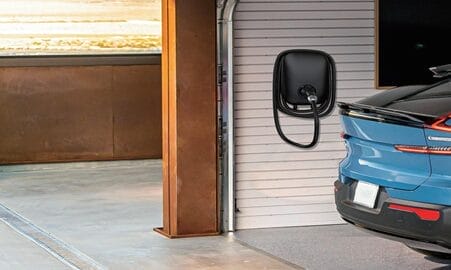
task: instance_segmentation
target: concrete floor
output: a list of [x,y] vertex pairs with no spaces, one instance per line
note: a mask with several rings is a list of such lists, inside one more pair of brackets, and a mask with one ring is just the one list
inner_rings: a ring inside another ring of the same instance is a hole
[[409,249],[402,244],[392,241],[376,237],[350,225],[337,225],[333,226],[300,227],[268,229],[246,230],[235,232],[236,239],[248,245],[259,249],[267,253],[278,257],[297,265],[301,265],[307,269],[318,270],[334,270],[341,269],[358,270],[362,269],[369,270],[376,270],[431,269],[440,270],[451,269],[451,261],[442,260],[426,257]]
[[220,236],[216,237],[169,240],[153,232],[152,228],[161,226],[162,191],[161,184],[161,161],[102,162],[0,167],[0,269],[162,269],[293,269],[293,267],[272,257],[240,244],[231,237]]
[[29,240],[21,236],[14,230],[3,223],[0,222],[0,269],[13,269],[17,270],[40,269],[53,269],[58,270],[67,269],[67,267],[55,258]]
[[346,225],[294,228],[283,228],[239,231],[232,236],[225,236],[169,240],[153,232],[152,228],[161,226],[162,191],[161,182],[161,161],[140,161],[78,163],[0,167],[0,269],[162,269],[294,269],[302,266],[308,269],[445,269],[451,269],[451,262],[435,260],[416,253],[398,243],[378,238]]

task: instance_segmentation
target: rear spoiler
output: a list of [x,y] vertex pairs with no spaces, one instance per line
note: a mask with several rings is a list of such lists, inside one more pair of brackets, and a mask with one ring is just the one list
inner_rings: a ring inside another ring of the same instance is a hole
[[340,109],[340,114],[343,115],[365,119],[375,121],[387,123],[407,125],[417,127],[423,127],[428,124],[432,123],[436,118],[436,116],[419,114],[378,107],[363,104],[355,103],[351,103],[337,102],[338,106]]
[[451,76],[451,64],[447,64],[449,65],[444,65],[435,67],[431,67],[430,70],[430,71],[434,73],[434,77],[437,78],[445,78]]

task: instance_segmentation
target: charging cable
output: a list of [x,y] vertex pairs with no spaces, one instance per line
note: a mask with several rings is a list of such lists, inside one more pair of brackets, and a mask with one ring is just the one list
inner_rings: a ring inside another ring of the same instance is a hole
[[[316,94],[316,89],[311,85],[305,85],[299,89],[299,94],[307,99],[310,104],[313,115],[314,121],[314,133],[312,141],[308,144],[303,144],[295,142],[286,137],[281,128],[279,119],[278,110],[276,105],[280,100],[280,93],[273,93],[278,97],[274,96],[273,101],[273,110],[274,118],[276,129],[280,137],[287,143],[294,146],[301,148],[310,148],[316,145],[318,141],[319,137],[320,129],[320,121],[317,106],[317,102],[318,98]],[[297,116],[293,113],[289,114],[293,116]]]

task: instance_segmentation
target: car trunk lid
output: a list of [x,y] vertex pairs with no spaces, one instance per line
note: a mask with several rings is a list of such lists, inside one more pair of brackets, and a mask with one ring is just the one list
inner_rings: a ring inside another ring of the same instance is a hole
[[434,174],[449,176],[451,172],[449,149],[451,152],[451,79],[447,78],[437,83],[427,86],[419,85],[399,87],[392,90],[385,91],[352,104],[346,103],[339,103],[343,128],[347,138],[348,156],[342,163],[340,169],[344,175],[352,178],[369,181],[387,187],[412,191]]
[[427,180],[431,174],[431,169],[429,156],[402,152],[396,149],[396,145],[427,145],[423,127],[423,120],[419,117],[394,111],[381,109],[359,104],[350,104],[340,103],[342,125],[347,141],[348,155],[342,162],[340,168],[341,174],[353,179],[365,181],[386,187],[407,190],[413,190]]

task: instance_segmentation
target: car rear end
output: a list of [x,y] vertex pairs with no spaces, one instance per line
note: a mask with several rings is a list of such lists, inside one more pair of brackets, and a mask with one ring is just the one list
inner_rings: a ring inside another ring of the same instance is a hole
[[386,237],[403,242],[414,248],[442,253],[451,253],[451,94],[450,81],[446,80],[431,86],[419,86],[403,87],[383,93],[354,104],[339,103],[343,133],[347,149],[347,156],[340,164],[338,180],[335,184],[335,197],[338,211],[346,221]]

